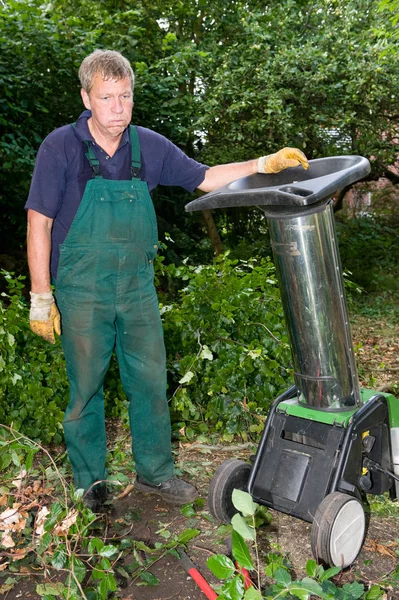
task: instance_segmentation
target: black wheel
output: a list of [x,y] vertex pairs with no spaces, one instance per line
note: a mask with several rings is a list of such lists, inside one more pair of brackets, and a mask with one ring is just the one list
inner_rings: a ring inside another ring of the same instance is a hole
[[211,481],[208,496],[208,504],[211,514],[221,522],[228,523],[237,511],[233,505],[232,500],[232,493],[234,489],[239,489],[247,492],[247,488],[251,467],[248,463],[238,459],[230,459],[218,467]]
[[317,509],[312,526],[311,537],[311,544],[313,553],[316,559],[330,566],[347,567],[353,563],[361,549],[366,531],[366,522],[365,513],[362,503],[356,498],[340,492],[335,492],[326,496]]

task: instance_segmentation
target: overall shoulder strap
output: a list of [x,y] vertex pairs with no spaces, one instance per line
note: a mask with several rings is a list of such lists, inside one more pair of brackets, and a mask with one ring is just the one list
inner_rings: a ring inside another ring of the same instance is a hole
[[139,172],[141,168],[141,161],[140,144],[138,136],[137,129],[134,125],[129,127],[132,153],[131,166],[131,170],[132,178],[138,178]]
[[[101,178],[100,169],[100,163],[94,152],[90,143],[87,139],[82,142],[86,145],[86,150],[85,155],[89,162],[92,169],[92,178]],[[72,127],[76,127],[76,123],[72,123]]]

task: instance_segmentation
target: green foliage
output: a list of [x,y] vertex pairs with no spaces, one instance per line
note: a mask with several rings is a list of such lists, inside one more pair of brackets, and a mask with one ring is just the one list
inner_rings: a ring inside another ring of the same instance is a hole
[[68,387],[63,353],[59,341],[53,346],[33,334],[29,328],[28,309],[21,295],[24,277],[13,278],[13,274],[2,272],[8,284],[9,293],[2,292],[3,298],[0,302],[0,423],[13,426],[15,430],[24,432],[24,434],[47,443],[51,441],[58,442],[62,440],[62,427],[63,411],[66,407]]
[[141,580],[144,585],[158,585],[158,580],[150,571],[151,567],[165,555],[176,554],[177,548],[183,547],[200,533],[195,529],[186,529],[180,534],[171,534],[164,544],[159,543],[153,548],[124,535],[112,539],[112,543],[107,542],[108,524],[99,522],[99,517],[84,506],[83,490],[74,490],[68,482],[69,477],[46,449],[11,428],[0,426],[0,495],[1,499],[0,518],[1,529],[0,546],[3,555],[2,570],[15,575],[0,586],[0,594],[7,592],[16,584],[20,572],[40,571],[43,576],[35,591],[44,600],[55,598],[70,600],[105,600],[118,589],[117,575],[128,580]]
[[170,383],[172,411],[190,439],[194,431],[207,432],[210,427],[221,434],[224,440],[231,440],[237,433],[243,437],[258,433],[262,428],[262,422],[270,403],[287,384],[290,374],[290,355],[279,292],[272,263],[267,259],[245,261],[231,260],[226,256],[216,258],[214,264],[195,267],[170,265],[164,268],[171,275],[184,283],[177,302],[162,306]]
[[399,242],[396,226],[392,225],[390,216],[366,214],[362,216],[340,220],[337,224],[337,230],[342,265],[351,272],[351,278],[368,292],[399,292]]
[[[397,98],[392,91],[398,88],[397,2],[366,0],[285,0],[271,7],[258,0],[239,1],[187,2],[176,0],[128,3],[109,0],[56,0],[50,4],[35,0],[3,0],[0,15],[0,156],[1,253],[24,244],[25,216],[22,208],[28,192],[35,154],[40,143],[54,128],[75,120],[82,107],[77,72],[81,59],[97,47],[119,49],[132,63],[136,73],[135,122],[165,134],[189,154],[211,164],[249,158],[274,151],[284,145],[299,145],[311,158],[348,152],[373,157],[373,176],[381,175],[394,162],[397,151]],[[176,237],[178,253],[185,254],[203,238],[203,225],[184,214],[185,191],[169,190],[159,194],[157,202],[162,227]],[[229,211],[216,218],[226,225],[226,239],[232,244],[253,232],[253,211]]]
[[[312,560],[307,561],[306,569],[308,576],[300,580],[293,580],[288,566],[279,555],[267,555],[268,564],[265,569],[267,584],[261,588],[260,571],[261,567],[258,552],[255,523],[255,516],[258,504],[254,503],[250,494],[240,490],[234,490],[232,497],[233,504],[242,514],[236,514],[232,521],[233,530],[232,543],[232,554],[235,562],[224,555],[213,555],[207,562],[208,566],[215,576],[224,581],[219,593],[220,600],[232,599],[237,600],[275,600],[282,597],[291,599],[308,600],[312,598],[319,598],[323,600],[371,600],[381,598],[384,594],[384,589],[377,585],[372,585],[369,590],[365,590],[364,585],[357,582],[346,583],[342,587],[333,583],[332,579],[341,572],[341,568],[332,568],[326,569]],[[242,568],[246,569],[251,572],[252,578],[251,587],[246,589]],[[251,535],[242,535],[244,524],[247,528],[252,527]],[[245,540],[252,542],[253,548],[248,547]],[[252,560],[251,549],[256,559],[255,564]]]

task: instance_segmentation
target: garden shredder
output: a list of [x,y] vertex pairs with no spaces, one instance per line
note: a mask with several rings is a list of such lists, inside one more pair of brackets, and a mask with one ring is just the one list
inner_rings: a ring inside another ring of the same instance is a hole
[[315,558],[331,566],[347,567],[355,560],[363,544],[367,520],[364,506],[367,494],[383,494],[388,491],[392,499],[399,496],[399,402],[393,395],[360,388],[358,380],[334,221],[332,196],[338,191],[366,176],[371,168],[367,159],[359,156],[338,156],[311,160],[307,172],[299,166],[273,175],[256,174],[239,179],[188,204],[186,211],[255,205],[263,211],[267,221],[292,355],[294,384],[272,403],[256,454],[251,464],[239,459],[228,460],[217,469],[210,485],[208,500],[211,512],[220,521],[229,522],[235,511],[231,498],[234,487],[248,491],[256,502],[312,523],[311,544]]

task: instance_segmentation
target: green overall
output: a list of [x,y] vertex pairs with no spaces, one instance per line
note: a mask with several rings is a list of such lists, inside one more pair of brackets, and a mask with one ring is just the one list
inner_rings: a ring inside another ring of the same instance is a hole
[[162,326],[154,283],[153,260],[158,248],[156,218],[147,183],[138,178],[141,162],[139,141],[135,127],[130,127],[132,151],[132,180],[107,180],[102,178],[99,171],[99,162],[88,142],[86,155],[93,169],[94,177],[86,185],[83,197],[65,241],[60,247],[60,257],[56,285],[56,298],[62,321],[62,342],[70,385],[70,401],[65,413],[64,428],[67,449],[77,488],[88,489],[94,482],[106,480],[106,442],[103,385],[113,350],[116,350],[122,384],[129,401],[129,416],[136,471],[142,481],[157,485],[173,476],[170,417],[166,396],[166,376],[165,353]]

